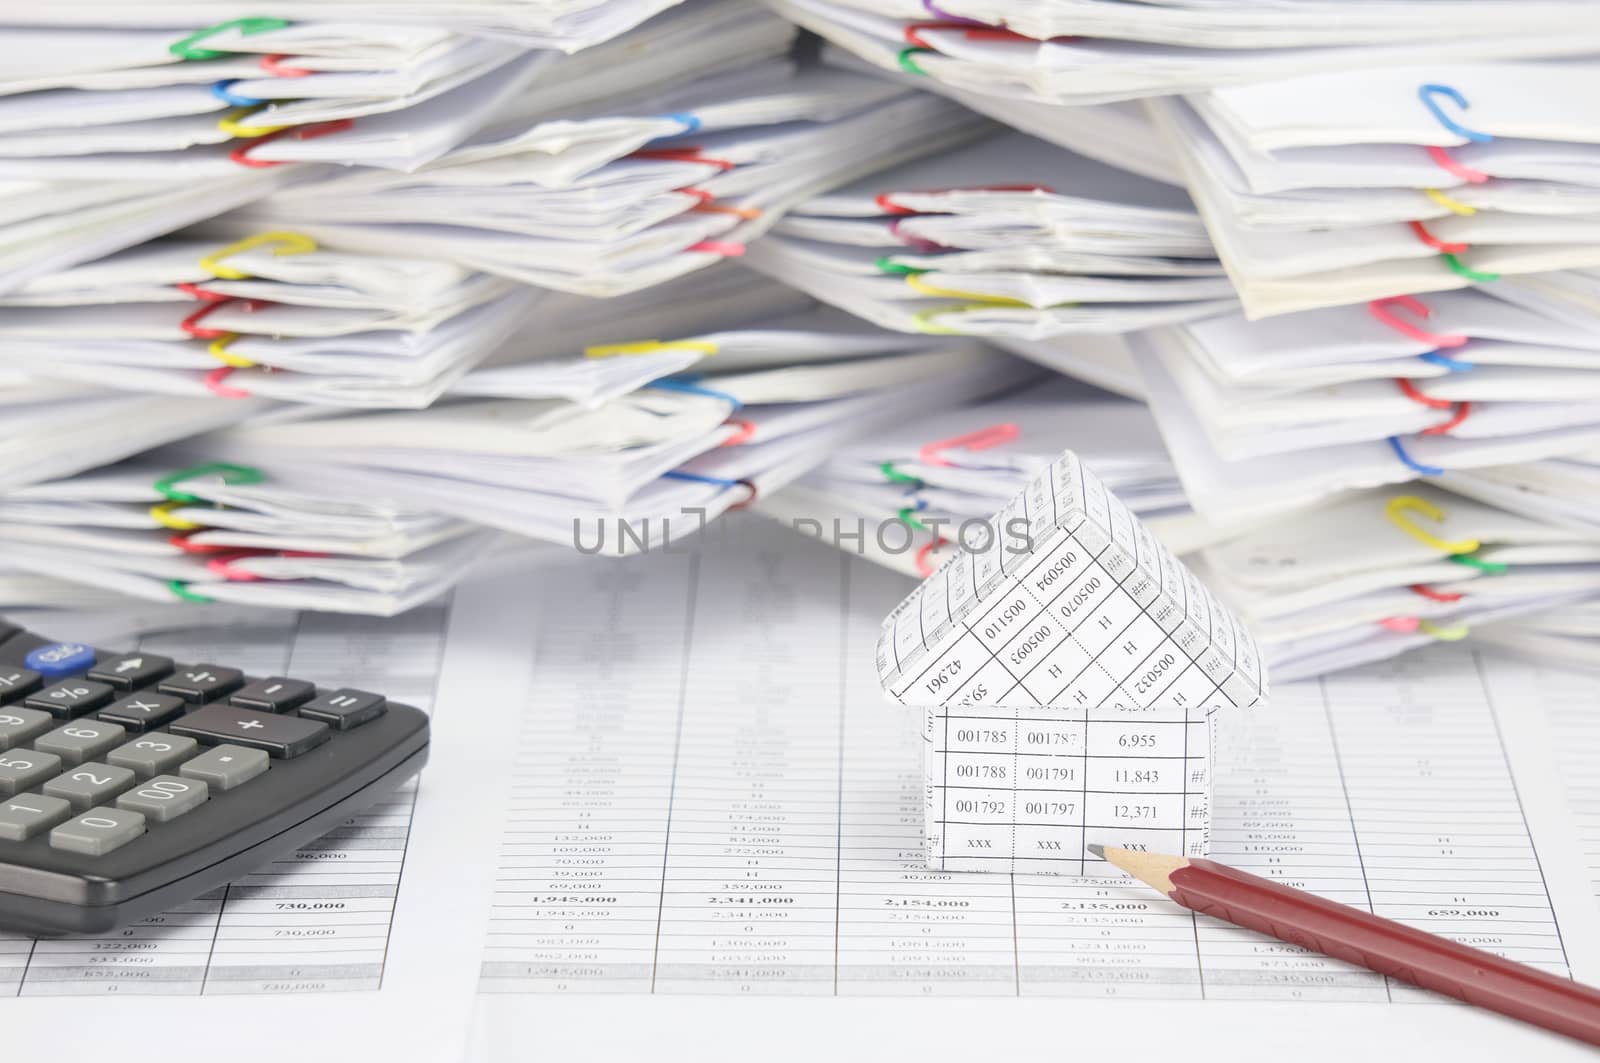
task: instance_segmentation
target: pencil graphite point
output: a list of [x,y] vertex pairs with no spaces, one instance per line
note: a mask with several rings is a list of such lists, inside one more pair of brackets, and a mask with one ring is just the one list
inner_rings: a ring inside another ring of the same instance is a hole
[[1088,852],[1100,859],[1105,859],[1105,847],[1098,844],[1088,844],[1085,847]]

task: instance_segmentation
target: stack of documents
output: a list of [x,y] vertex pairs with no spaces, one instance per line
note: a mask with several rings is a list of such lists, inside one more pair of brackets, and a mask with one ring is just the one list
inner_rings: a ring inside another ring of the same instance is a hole
[[953,151],[875,174],[835,193],[815,197],[794,208],[745,258],[751,266],[883,326],[904,331],[1042,340],[1070,333],[1113,333],[1218,314],[1237,305],[1199,219],[1182,191],[1016,133],[1002,133]]
[[1410,55],[1406,65],[1305,75],[1267,83],[1233,86],[1152,104],[1241,299],[1251,317],[1490,283],[1508,276],[1600,266],[1600,127],[1583,101],[1600,88],[1600,61],[1417,64]]
[[837,449],[827,463],[756,507],[760,512],[805,533],[910,575],[924,575],[958,548],[956,544],[1001,509],[1030,478],[1070,448],[1172,549],[1183,553],[1211,540],[1217,533],[1193,515],[1153,420],[1142,405],[1058,376],[1045,376],[1005,395],[886,427]]
[[[452,398],[425,410],[318,416],[307,410],[293,420],[249,423],[185,443],[194,458],[247,464],[290,482],[313,482],[333,497],[391,501],[591,552],[630,553],[692,534],[730,507],[744,507],[825,459],[831,449],[887,420],[897,420],[1001,391],[1039,373],[1031,364],[964,342],[923,341],[913,352],[863,353],[899,346],[823,323],[808,342],[837,342],[847,358],[705,375],[679,373],[593,407],[560,399]],[[712,335],[682,342],[691,352],[743,345],[759,364],[762,350],[780,352],[802,338],[762,337],[759,332],[724,338]]]
[[1401,488],[1360,492],[1314,510],[1269,521],[1202,551],[1204,578],[1261,633],[1264,652],[1279,677],[1314,675],[1441,641],[1465,639],[1480,625],[1497,624],[1496,630],[1513,630],[1508,618],[1562,610],[1600,598],[1600,531],[1563,528],[1420,483]]
[[204,465],[176,471],[156,455],[72,478],[32,485],[0,497],[0,605],[52,605],[59,592],[51,584],[69,582],[155,601],[211,602],[388,615],[422,604],[458,581],[473,561],[502,546],[504,535],[436,514],[338,498],[240,466]]
[[1344,70],[1389,68],[1399,63],[1580,56],[1600,52],[1600,12],[1586,0],[1436,0],[1426,3],[1366,2],[1354,18],[1349,4],[1331,0],[1303,0],[1265,5],[1247,0],[1053,0],[1031,3],[1003,0],[767,0],[775,10],[881,69],[917,76],[962,93],[1020,101],[1078,105],[1202,91],[1211,87]]
[[628,68],[647,80],[657,63],[684,43],[671,20],[610,40],[668,5],[658,0],[600,0],[574,4],[307,3],[279,5],[280,16],[218,19],[219,7],[211,3],[7,5],[0,15],[0,227],[0,289],[104,255],[240,206],[273,190],[316,175],[316,162],[415,169],[565,80],[566,52],[599,46],[569,62]]
[[[699,360],[689,347],[654,358],[605,360],[582,357],[588,346],[652,335],[746,324],[810,306],[810,299],[755,274],[728,265],[608,302],[544,292],[436,260],[328,251],[296,233],[278,233],[233,249],[197,240],[164,239],[35,281],[0,299],[0,364],[40,378],[77,381],[121,389],[205,397],[255,396],[309,404],[398,408],[422,408],[453,387],[477,394],[549,395],[593,403],[633,389]],[[497,367],[471,380],[462,379],[480,363]]]
[[[969,139],[988,123],[951,102],[873,77],[815,65],[802,66],[775,54],[788,47],[791,28],[772,16],[722,0],[676,13],[660,23],[688,20],[703,9],[726,16],[698,32],[694,49],[685,50],[694,76],[668,86],[616,84],[611,67],[599,67],[588,76],[616,94],[588,101],[583,77],[531,98],[527,110],[411,172],[357,170],[294,186],[214,222],[208,229],[233,235],[289,227],[331,246],[380,254],[425,255],[541,287],[594,296],[609,296],[646,287],[740,254],[797,202],[871,171]],[[717,48],[744,65],[720,71]],[[692,64],[713,59],[709,71]]]
[[1235,313],[1127,337],[1156,417],[1194,505],[1215,521],[1233,523],[1317,502],[1341,491],[1570,454],[1600,447],[1600,377],[1594,370],[1600,314],[1573,306],[1559,314],[1525,305],[1520,282],[1509,278],[1497,286],[1299,313],[1253,322]]

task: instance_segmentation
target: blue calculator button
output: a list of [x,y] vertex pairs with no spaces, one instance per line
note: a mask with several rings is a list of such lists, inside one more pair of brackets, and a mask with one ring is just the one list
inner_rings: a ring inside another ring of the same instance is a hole
[[27,654],[24,662],[26,666],[46,677],[60,677],[78,674],[93,666],[96,660],[96,653],[91,647],[73,643],[57,643],[38,648]]

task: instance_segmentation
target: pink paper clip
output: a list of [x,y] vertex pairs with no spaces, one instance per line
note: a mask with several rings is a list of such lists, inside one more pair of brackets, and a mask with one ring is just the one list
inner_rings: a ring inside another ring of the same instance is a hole
[[914,562],[919,575],[925,578],[931,575],[934,571],[934,567],[928,560],[928,555],[934,550],[941,546],[948,544],[949,540],[936,536],[917,550],[914,556]]
[[249,392],[228,386],[223,382],[235,371],[235,367],[224,365],[207,373],[203,379],[203,384],[208,390],[222,398],[241,399],[251,397]]
[[933,241],[902,232],[900,228],[903,218],[892,218],[889,223],[888,228],[891,235],[902,243],[916,251],[927,252],[937,252],[947,250],[945,246]]
[[1488,174],[1482,172],[1464,165],[1450,156],[1444,148],[1436,146],[1428,146],[1426,150],[1433,162],[1441,168],[1454,175],[1470,183],[1477,184],[1485,183],[1490,179]]
[[1440,334],[1427,331],[1396,317],[1388,308],[1392,304],[1404,309],[1418,317],[1425,320],[1431,317],[1432,310],[1412,295],[1402,295],[1373,300],[1368,303],[1369,313],[1381,323],[1408,337],[1435,347],[1451,348],[1461,346],[1470,341],[1468,336],[1456,334]]
[[963,449],[971,451],[985,450],[1017,438],[1019,431],[1015,424],[1001,423],[925,445],[918,450],[918,460],[924,464],[947,467],[951,464],[940,456],[941,452],[948,449]]
[[239,550],[206,560],[206,568],[213,573],[231,582],[254,582],[259,581],[263,578],[255,574],[235,568],[234,563],[247,558],[261,556],[270,553],[270,551],[257,550]]
[[1416,616],[1408,617],[1390,617],[1377,621],[1380,626],[1397,633],[1409,634],[1417,631],[1420,621]]
[[744,255],[747,247],[741,243],[710,240],[706,240],[691,245],[684,250],[692,252],[710,253],[726,257],[739,257]]

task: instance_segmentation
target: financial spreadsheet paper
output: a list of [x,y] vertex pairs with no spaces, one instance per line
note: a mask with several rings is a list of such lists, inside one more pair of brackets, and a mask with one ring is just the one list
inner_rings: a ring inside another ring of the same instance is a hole
[[894,701],[924,708],[925,841],[928,865],[944,870],[1085,874],[1088,843],[1204,856],[1209,852],[1212,712],[1257,706],[1267,691],[1262,659],[1247,629],[1070,450],[1045,467],[990,522],[970,522],[956,535],[961,547],[883,620],[875,660],[883,689]]
[[[533,1004],[496,1009],[495,998],[550,994],[1028,996],[1399,1005],[1439,999],[1379,975],[1187,911],[1093,863],[1088,877],[942,872],[924,865],[921,723],[882,700],[872,654],[879,618],[905,592],[904,578],[795,536],[738,522],[683,555],[554,567],[540,573],[532,680],[512,773],[481,978],[482,1012],[515,1023]],[[1462,645],[1442,645],[1427,652],[1274,690],[1271,712],[1219,713],[1212,848],[1218,860],[1559,973],[1597,978],[1595,907],[1580,862],[1565,855],[1579,835],[1546,772],[1550,750],[1530,750],[1519,694],[1528,684]]]

